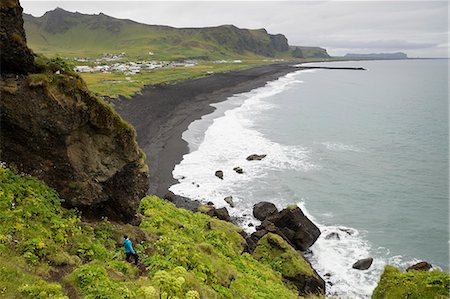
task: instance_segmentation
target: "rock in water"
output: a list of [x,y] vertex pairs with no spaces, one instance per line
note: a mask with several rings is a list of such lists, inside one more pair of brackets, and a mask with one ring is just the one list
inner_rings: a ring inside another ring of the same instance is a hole
[[420,262],[411,266],[406,269],[407,272],[414,270],[419,271],[427,271],[431,269],[432,267],[433,266],[429,263],[425,261],[421,261],[423,262]]
[[352,268],[360,270],[365,270],[369,269],[373,261],[373,258],[369,257],[370,258],[361,259],[356,262],[352,265]]
[[77,207],[86,216],[98,218],[105,216],[112,220],[130,222],[134,220],[139,202],[148,189],[148,168],[144,160],[145,156],[138,146],[134,128],[124,121],[102,100],[93,96],[89,91],[82,79],[75,74],[62,70],[60,75],[48,75],[58,70],[47,70],[48,66],[39,66],[44,70],[38,70],[34,63],[34,57],[26,45],[20,6],[16,0],[0,1],[1,15],[1,59],[2,69],[0,89],[2,97],[0,104],[0,122],[1,134],[0,151],[2,155],[2,161],[14,164],[19,171],[27,173],[40,179],[56,190],[64,200],[63,205],[70,208]]
[[243,173],[243,169],[240,167],[236,167],[232,169],[236,172],[236,173],[241,174]]
[[224,200],[224,201],[230,205],[230,207],[234,208],[235,206],[233,201],[233,197],[231,196],[227,196],[229,197],[225,197]]
[[249,156],[245,159],[249,161],[257,160],[261,160],[267,156],[266,154],[261,155],[255,154],[253,154]]
[[263,201],[258,203],[253,206],[253,214],[255,218],[261,221],[263,221],[267,217],[279,211],[277,210],[276,206],[272,203]]
[[339,240],[340,240],[340,236],[339,233],[333,232],[329,234],[324,238],[328,240],[332,239]]
[[224,171],[218,170],[215,172],[215,176],[223,180],[224,173],[222,172]]
[[225,207],[217,209],[215,207],[211,206],[206,206],[207,210],[202,212],[212,217],[215,217],[221,220],[231,222],[231,218],[229,215],[228,211]]

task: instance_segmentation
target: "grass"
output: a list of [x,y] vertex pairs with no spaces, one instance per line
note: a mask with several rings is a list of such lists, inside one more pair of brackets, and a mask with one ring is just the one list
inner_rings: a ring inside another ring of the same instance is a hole
[[208,62],[203,62],[191,67],[181,67],[156,69],[148,72],[144,72],[133,75],[126,75],[122,73],[80,73],[80,75],[85,81],[90,90],[98,95],[112,98],[116,98],[120,96],[130,97],[134,94],[139,92],[145,85],[149,85],[172,84],[180,81],[204,77],[210,75],[210,73],[220,73],[245,69],[263,65],[271,63],[267,61],[257,60],[243,63],[216,64]]
[[[297,298],[297,294],[283,282],[280,273],[259,262],[250,255],[242,252],[242,238],[239,234],[240,228],[200,213],[194,213],[180,209],[156,197],[147,197],[142,200],[140,210],[144,215],[140,228],[103,221],[88,223],[82,221],[78,212],[61,208],[61,200],[56,192],[35,178],[18,174],[8,168],[0,168],[0,266],[0,297],[5,298],[67,298],[68,294],[75,291],[81,298],[262,298]],[[138,268],[125,262],[120,242],[122,234],[128,234],[134,242],[144,265],[148,270]]]
[[399,298],[420,299],[432,299],[449,298],[450,294],[450,274],[436,270],[432,271],[413,271],[402,273],[398,268],[388,265],[385,268],[378,285],[374,291],[372,297],[374,299],[395,299]]

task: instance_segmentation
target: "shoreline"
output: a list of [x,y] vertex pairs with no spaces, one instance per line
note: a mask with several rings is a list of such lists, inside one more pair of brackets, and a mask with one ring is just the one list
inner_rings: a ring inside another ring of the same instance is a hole
[[122,118],[134,126],[136,130],[138,143],[147,156],[147,162],[150,172],[150,185],[148,193],[162,197],[168,192],[169,187],[177,182],[172,175],[173,168],[183,159],[183,155],[189,153],[188,143],[182,139],[182,134],[192,122],[199,119],[204,115],[211,114],[216,108],[209,105],[227,100],[231,95],[247,92],[264,85],[268,82],[279,78],[289,73],[302,69],[302,67],[294,67],[299,63],[284,63],[264,66],[233,72],[215,74],[202,78],[184,81],[170,85],[146,86],[139,95],[135,95],[131,99],[119,98],[120,102],[116,105],[115,109]]

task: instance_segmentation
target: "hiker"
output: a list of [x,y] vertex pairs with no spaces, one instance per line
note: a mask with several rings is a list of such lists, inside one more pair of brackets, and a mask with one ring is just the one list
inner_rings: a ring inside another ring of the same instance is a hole
[[133,248],[132,242],[129,239],[127,235],[125,235],[124,238],[123,243],[126,256],[126,261],[130,263],[131,263],[131,256],[132,258],[133,256],[135,265],[139,264],[138,263],[138,256],[136,252]]

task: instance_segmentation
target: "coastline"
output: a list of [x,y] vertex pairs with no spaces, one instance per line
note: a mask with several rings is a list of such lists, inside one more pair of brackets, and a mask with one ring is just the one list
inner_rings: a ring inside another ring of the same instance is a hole
[[234,72],[213,74],[207,77],[179,82],[171,85],[151,86],[145,87],[140,94],[129,99],[121,98],[115,109],[124,119],[135,127],[137,134],[137,141],[147,156],[147,161],[150,171],[150,185],[148,193],[162,197],[168,192],[168,188],[177,182],[172,175],[173,169],[189,151],[187,142],[182,139],[182,134],[192,122],[216,110],[210,104],[224,101],[234,94],[246,92],[263,86],[270,81],[302,68],[294,67],[299,63],[286,63],[263,66]]

